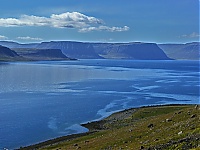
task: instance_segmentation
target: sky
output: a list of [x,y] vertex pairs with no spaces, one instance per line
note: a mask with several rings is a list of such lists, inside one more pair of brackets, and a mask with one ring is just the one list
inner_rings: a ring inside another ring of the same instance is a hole
[[199,41],[199,0],[98,0],[30,0],[1,0],[0,11],[0,40],[13,41],[21,43],[36,43],[44,41],[71,41],[94,42],[144,42],[167,43],[184,43],[196,41]]

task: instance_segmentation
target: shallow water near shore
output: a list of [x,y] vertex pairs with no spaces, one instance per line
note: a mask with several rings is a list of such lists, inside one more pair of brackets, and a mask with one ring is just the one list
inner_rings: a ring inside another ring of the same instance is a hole
[[61,136],[76,133],[85,132],[88,130],[80,126],[81,123],[85,123],[89,121],[101,119],[117,111],[133,107],[162,104],[199,104],[199,61],[144,61],[122,60],[81,60],[77,61],[64,61],[5,63],[0,63],[0,150],[5,147],[10,149],[17,148]]

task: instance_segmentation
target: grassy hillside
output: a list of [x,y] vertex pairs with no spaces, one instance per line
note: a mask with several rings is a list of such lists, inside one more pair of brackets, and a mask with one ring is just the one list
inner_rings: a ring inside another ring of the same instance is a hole
[[105,119],[97,122],[93,122],[83,125],[84,126],[90,129],[91,132],[81,135],[76,135],[73,137],[64,137],[56,140],[49,141],[45,143],[40,143],[40,145],[35,145],[31,147],[23,148],[26,149],[31,149],[38,148],[46,150],[54,149],[55,150],[71,150],[75,149],[92,150],[98,150],[102,149],[109,150],[117,150],[124,149],[129,150],[147,149],[151,150],[156,149],[186,149],[184,150],[193,149],[200,149],[200,106],[190,105],[170,105],[166,106],[145,107],[137,109],[131,109],[116,113]]

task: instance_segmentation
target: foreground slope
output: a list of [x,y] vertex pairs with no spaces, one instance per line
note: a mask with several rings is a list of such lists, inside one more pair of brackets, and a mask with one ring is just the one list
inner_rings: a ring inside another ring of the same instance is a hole
[[169,105],[165,106],[161,106],[147,107],[131,109],[116,113],[105,119],[100,121],[88,123],[83,125],[91,130],[87,133],[63,137],[36,145],[20,149],[36,149],[34,148],[49,150],[51,149],[56,150],[63,150],[70,149],[68,150],[79,149],[87,150],[114,149],[118,150],[121,149],[131,149],[135,150],[140,149],[146,149],[150,150],[157,149],[161,150],[166,149],[180,149],[187,150],[193,148],[200,149],[200,110],[198,105]]

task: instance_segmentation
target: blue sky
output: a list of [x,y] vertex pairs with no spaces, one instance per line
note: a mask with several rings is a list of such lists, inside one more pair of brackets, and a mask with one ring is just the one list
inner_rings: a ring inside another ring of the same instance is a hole
[[0,40],[9,40],[16,41],[21,43],[60,40],[99,42],[131,42],[138,41],[145,42],[168,43],[184,43],[194,41],[199,41],[199,0],[103,0],[99,1],[91,0],[35,0],[31,1],[25,0],[1,0],[0,11]]

